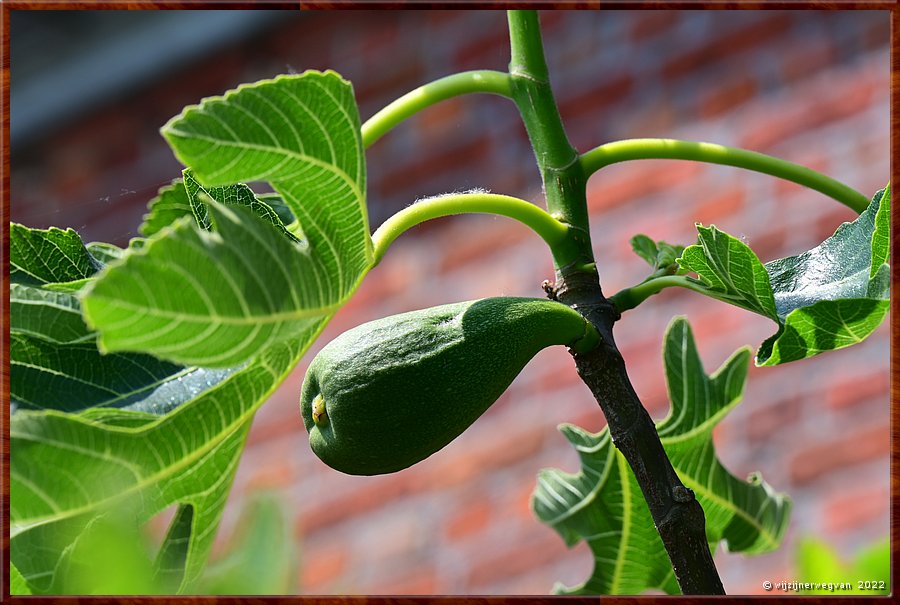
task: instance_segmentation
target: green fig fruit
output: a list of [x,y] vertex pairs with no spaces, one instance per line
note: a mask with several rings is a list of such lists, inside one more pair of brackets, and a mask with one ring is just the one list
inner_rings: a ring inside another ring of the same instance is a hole
[[537,352],[551,345],[567,345],[582,353],[599,344],[599,334],[579,313],[560,303],[542,299],[499,297],[440,306],[396,315],[370,322],[347,331],[325,346],[310,364],[301,392],[301,411],[313,451],[328,465],[347,474],[366,475],[389,473],[404,469],[435,453],[457,437],[494,403]]

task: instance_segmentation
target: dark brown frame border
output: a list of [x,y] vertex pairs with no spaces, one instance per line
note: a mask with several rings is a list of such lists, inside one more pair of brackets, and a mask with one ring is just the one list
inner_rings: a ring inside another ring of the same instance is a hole
[[[0,546],[0,600],[15,603],[60,602],[71,604],[123,605],[185,603],[216,605],[251,605],[300,602],[318,605],[409,605],[429,603],[485,605],[514,605],[546,599],[531,597],[470,597],[460,596],[400,597],[205,597],[201,596],[165,597],[10,597],[9,592],[9,458],[10,454],[9,413],[9,180],[10,150],[9,145],[10,105],[9,15],[12,10],[110,10],[249,9],[259,8],[296,10],[331,9],[347,10],[471,8],[500,10],[517,7],[539,9],[611,9],[769,10],[784,9],[841,10],[886,10],[891,12],[891,182],[898,182],[895,159],[900,151],[900,115],[895,108],[900,94],[900,5],[897,0],[818,0],[802,1],[780,0],[733,0],[629,1],[530,0],[514,2],[480,2],[473,0],[416,1],[350,0],[285,2],[277,0],[162,0],[157,2],[146,0],[0,0],[0,92],[0,137],[2,141],[2,161],[0,165],[0,234],[2,270],[0,313],[4,329],[0,333],[0,392],[3,408],[0,414],[0,472],[0,517],[4,523]],[[897,555],[900,550],[900,536],[896,533],[900,516],[900,471],[897,464],[900,451],[900,363],[896,360],[900,338],[900,318],[891,312],[891,514],[891,581],[896,590],[898,583]],[[769,599],[801,601],[805,604],[830,603],[888,602],[885,597],[847,597],[773,596],[725,597],[731,602],[742,605]],[[603,601],[611,605],[639,600],[648,605],[710,599],[715,597],[651,597],[603,597]],[[899,223],[894,210],[891,217],[892,276],[891,295],[893,301],[900,295],[899,270],[893,260],[893,253],[900,238],[897,234]],[[553,597],[575,605],[596,605],[597,597]]]

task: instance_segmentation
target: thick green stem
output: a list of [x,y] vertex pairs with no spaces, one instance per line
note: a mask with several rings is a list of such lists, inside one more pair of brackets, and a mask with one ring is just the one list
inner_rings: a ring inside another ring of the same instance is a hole
[[462,95],[474,93],[487,93],[512,98],[509,74],[488,70],[480,70],[459,73],[442,78],[417,88],[397,99],[378,112],[362,125],[363,146],[367,148],[398,124],[416,113],[441,101]]
[[467,193],[463,194],[450,194],[426,199],[415,203],[394,215],[382,224],[373,235],[376,265],[380,261],[390,244],[403,232],[425,221],[436,218],[466,213],[480,213],[502,215],[517,220],[533,230],[548,244],[556,261],[564,263],[572,262],[577,253],[569,242],[568,236],[569,228],[535,205],[523,200],[508,196],[485,193]]
[[608,165],[629,160],[650,159],[680,159],[738,167],[774,176],[803,185],[826,195],[862,214],[870,202],[867,197],[848,186],[827,176],[803,166],[761,153],[710,143],[685,141],[670,139],[631,139],[604,144],[583,154],[579,160],[585,173],[589,175]]
[[532,11],[509,11],[512,92],[525,124],[543,180],[548,209],[553,215],[572,227],[567,237],[580,255],[579,262],[568,264],[556,262],[557,276],[555,295],[559,301],[579,311],[597,330],[601,337],[601,345],[587,354],[573,353],[578,373],[596,398],[608,422],[611,438],[628,462],[646,500],[660,537],[672,563],[675,576],[684,594],[724,594],[723,588],[706,541],[704,513],[693,493],[681,483],[660,441],[653,422],[631,385],[623,359],[613,339],[613,326],[619,315],[611,302],[604,297],[592,254],[586,197],[587,172],[566,136],[552,92],[543,52],[537,15]]
[[533,11],[514,10],[508,12],[511,49],[510,73],[513,97],[519,109],[534,150],[536,160],[544,182],[547,207],[550,213],[584,233],[579,239],[587,264],[593,260],[589,239],[586,234],[589,230],[584,184],[585,178],[578,163],[578,154],[567,138],[553,94],[544,57],[537,14]]

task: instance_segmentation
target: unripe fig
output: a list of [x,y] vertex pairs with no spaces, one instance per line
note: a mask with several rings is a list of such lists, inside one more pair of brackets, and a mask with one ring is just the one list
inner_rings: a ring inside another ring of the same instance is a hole
[[301,392],[301,411],[313,451],[328,465],[347,474],[370,475],[394,472],[409,467],[436,452],[458,436],[495,402],[533,356],[549,345],[568,345],[580,353],[591,349],[600,341],[595,329],[575,311],[560,303],[541,299],[500,297],[445,305],[376,320],[347,331],[325,346],[310,364]]

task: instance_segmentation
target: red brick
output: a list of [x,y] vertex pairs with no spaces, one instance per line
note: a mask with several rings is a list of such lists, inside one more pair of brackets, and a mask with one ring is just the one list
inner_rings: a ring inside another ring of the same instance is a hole
[[486,474],[496,469],[512,465],[531,457],[542,449],[546,437],[549,433],[548,427],[539,425],[495,435],[493,439],[480,441],[464,452],[453,455],[445,455],[433,461],[430,473],[422,478],[430,489],[441,489],[470,482],[477,476]]
[[364,19],[367,23],[361,23],[357,39],[359,47],[356,51],[366,56],[390,56],[396,53],[399,47],[398,40],[402,40],[398,16],[389,12],[375,11],[377,12],[366,13]]
[[531,501],[532,495],[536,486],[536,478],[529,477],[528,479],[523,481],[515,489],[509,488],[512,495],[511,501],[505,510],[510,513],[528,522],[536,522],[531,506]]
[[890,377],[887,367],[881,371],[865,374],[858,374],[831,384],[826,393],[826,401],[828,406],[833,409],[841,409],[850,407],[878,397],[883,398],[885,405],[888,405],[890,396]]
[[418,115],[414,123],[419,128],[421,140],[427,144],[448,135],[459,128],[460,124],[471,108],[467,98],[457,97],[448,99],[429,108]]
[[890,498],[889,493],[886,487],[868,488],[858,488],[849,490],[847,495],[838,496],[827,503],[824,512],[824,521],[825,529],[828,534],[850,531],[862,527],[872,520],[887,518],[889,510]]
[[401,194],[406,190],[421,184],[422,175],[448,173],[467,167],[471,169],[482,164],[485,159],[490,157],[491,151],[491,139],[483,138],[476,138],[445,149],[439,154],[425,153],[407,162],[398,162],[393,170],[382,175],[378,183],[378,195],[387,198],[397,194]]
[[828,211],[818,216],[815,222],[811,227],[811,233],[808,235],[817,242],[823,241],[834,234],[841,224],[855,220],[858,216],[855,212],[844,206],[835,203],[831,203]]
[[708,118],[715,117],[736,107],[753,97],[757,90],[756,82],[748,76],[744,76],[721,85],[708,93],[700,102],[700,116]]
[[374,584],[371,589],[371,594],[390,595],[431,595],[437,593],[437,576],[435,570],[429,566],[419,566],[411,570],[406,571],[398,577]]
[[593,214],[600,213],[619,204],[635,202],[642,197],[663,191],[691,180],[703,172],[703,167],[700,163],[674,160],[645,160],[630,165],[615,172],[615,176],[599,175],[590,181],[588,191],[588,201],[589,211]]
[[[360,323],[355,318],[373,306],[394,298],[404,295],[413,285],[419,274],[418,268],[409,262],[410,256],[406,250],[392,250],[387,253],[381,263],[367,274],[358,289],[341,309],[329,325],[329,329],[333,329],[338,333],[342,332],[345,317],[348,321],[348,328]],[[396,247],[401,248],[402,244]]]
[[[509,62],[509,38],[505,27],[495,27],[490,29],[488,34],[474,40],[463,38],[458,41],[464,43],[457,46],[458,50],[454,53],[454,64],[456,68],[463,71],[470,69],[482,69],[490,67],[496,68]],[[483,13],[490,15],[499,25],[500,21],[496,13]]]
[[379,78],[363,79],[355,86],[356,98],[359,105],[383,100],[387,97],[398,97],[422,84],[425,74],[424,68],[417,56],[414,54],[406,57],[404,61],[394,62],[395,68],[381,73]]
[[628,73],[617,76],[613,80],[601,79],[598,84],[592,87],[588,87],[582,92],[575,96],[561,97],[559,101],[559,110],[564,121],[574,120],[586,115],[596,116],[602,114],[603,109],[621,100],[628,95],[634,86],[634,78]]
[[472,497],[466,498],[461,508],[446,522],[445,535],[451,540],[458,540],[482,531],[488,526],[491,520],[491,506],[481,495],[473,494]]
[[343,494],[339,497],[328,499],[326,494],[320,494],[321,501],[306,511],[299,520],[298,529],[300,536],[308,536],[353,517],[358,517],[387,505],[397,499],[416,490],[416,480],[414,474],[409,472],[402,472],[387,475],[361,485],[352,493]]
[[785,256],[785,247],[790,240],[788,231],[785,227],[778,225],[769,225],[766,230],[755,235],[750,243],[751,247],[760,259],[764,262]]
[[593,433],[597,433],[607,426],[606,420],[601,408],[595,403],[593,407],[587,407],[581,412],[571,419],[571,423],[576,425],[585,430]]
[[[491,221],[490,225],[477,229],[454,229],[449,232],[450,237],[444,238],[444,253],[440,260],[439,269],[442,273],[446,273],[457,270],[469,264],[481,264],[493,255],[504,252],[506,248],[514,245],[526,239],[535,237],[529,229],[516,221],[502,217]],[[456,220],[469,225],[478,220],[477,218],[465,217]],[[467,235],[462,236],[465,230]]]
[[661,71],[663,76],[667,79],[677,79],[691,72],[702,68],[714,62],[718,62],[738,54],[779,36],[790,27],[791,19],[788,15],[775,13],[769,17],[732,32],[710,40],[698,48],[677,56],[664,65]]
[[642,43],[646,39],[662,33],[669,29],[679,21],[678,15],[672,11],[652,10],[636,12],[633,26],[630,32],[631,38],[638,43]]
[[746,197],[745,190],[739,187],[735,187],[724,192],[715,195],[708,199],[704,199],[694,210],[694,220],[701,223],[708,224],[724,219],[732,217],[743,208]]
[[[875,136],[859,141],[852,156],[860,163],[866,165],[879,164],[884,163],[888,160],[890,152],[890,142],[886,133],[871,133]],[[884,185],[883,181],[880,185],[876,184],[874,189],[872,189],[872,194]]]
[[[303,430],[299,410],[299,392],[308,364],[313,356],[308,354],[298,365],[272,395],[257,414],[247,439],[247,447],[274,442],[278,438],[291,434],[297,435],[299,430]],[[305,440],[296,442],[299,447],[303,446]]]
[[803,395],[793,395],[767,403],[765,407],[755,408],[749,413],[744,427],[744,431],[751,442],[771,441],[775,433],[782,432],[790,433],[794,430],[801,417],[803,399]]
[[818,90],[810,90],[805,94],[780,104],[777,111],[770,112],[739,139],[739,146],[753,150],[763,151],[793,136],[858,113],[870,105],[875,98],[877,87],[882,83],[871,77],[860,77],[843,84],[839,89],[822,87]]
[[304,593],[310,593],[314,594],[318,591],[327,588],[345,571],[349,557],[344,547],[338,543],[334,545],[330,545],[319,550],[313,549],[303,552],[300,573],[300,585]]
[[563,25],[564,21],[564,18],[568,16],[571,20],[572,11],[548,10],[544,10],[539,13],[539,17],[542,34],[546,35],[547,34],[556,31],[559,26]]
[[536,370],[536,385],[538,390],[543,393],[554,393],[561,389],[577,384],[580,380],[577,374],[574,362],[570,356],[568,359],[564,358],[553,360],[553,363],[544,363]]
[[490,551],[483,556],[471,562],[472,570],[467,581],[467,588],[476,590],[495,581],[499,578],[513,578],[541,566],[555,561],[566,554],[566,549],[562,540],[554,532],[546,531],[531,539],[526,542],[504,547],[498,550]]
[[[802,157],[791,159],[796,163],[824,174],[828,174],[830,165],[829,159],[825,152],[819,151],[812,151],[807,153]],[[774,179],[775,193],[779,199],[784,199],[796,194],[810,191],[807,187],[784,179]]]
[[873,460],[888,455],[890,448],[890,439],[888,427],[878,426],[839,436],[826,443],[816,444],[801,451],[792,457],[789,466],[792,479],[795,484],[801,485],[809,483],[824,475],[839,469]]
[[293,485],[296,479],[291,466],[286,460],[272,460],[263,467],[257,467],[248,482],[247,490],[250,491],[281,488],[285,488]]
[[824,69],[833,63],[836,57],[834,45],[828,40],[820,38],[809,38],[792,50],[784,55],[781,65],[784,77],[788,82],[811,76]]
[[890,43],[890,19],[887,13],[880,13],[883,18],[873,23],[862,39],[865,45],[868,50],[874,50],[883,51]]
[[[711,343],[722,338],[723,334],[728,334],[745,326],[749,320],[748,311],[729,306],[718,304],[712,304],[703,316],[703,320],[691,323],[695,340],[701,351],[707,350]],[[714,368],[706,367],[707,372],[711,372]],[[716,360],[716,364],[720,363],[725,360]]]

